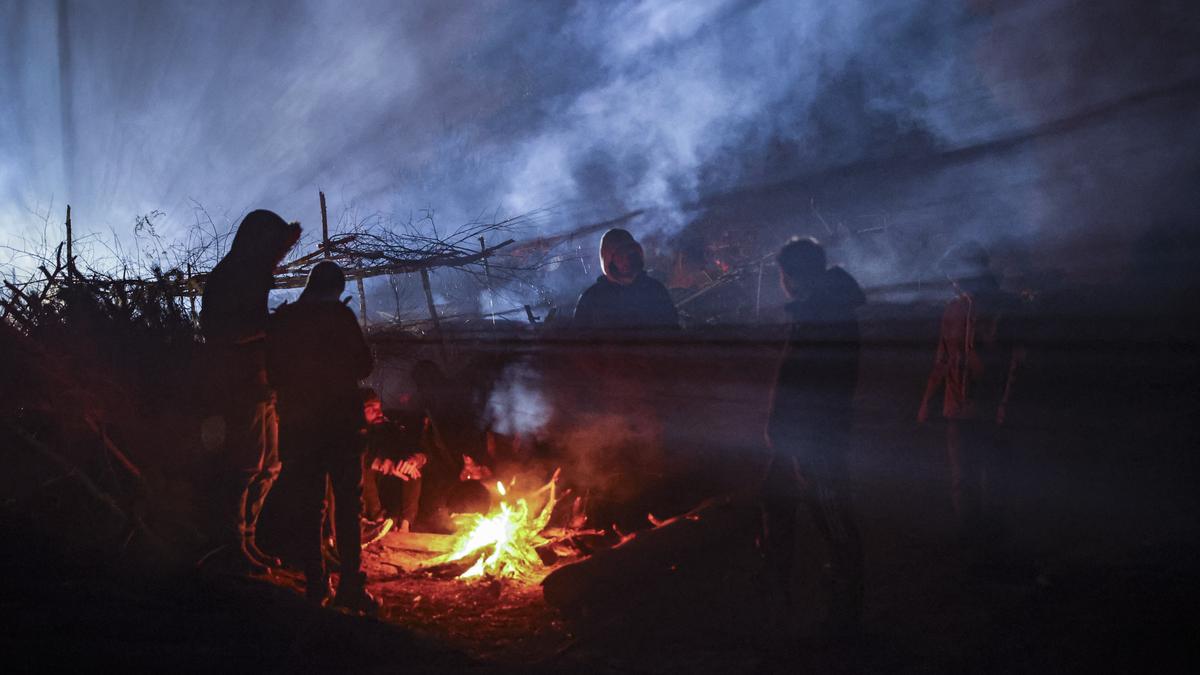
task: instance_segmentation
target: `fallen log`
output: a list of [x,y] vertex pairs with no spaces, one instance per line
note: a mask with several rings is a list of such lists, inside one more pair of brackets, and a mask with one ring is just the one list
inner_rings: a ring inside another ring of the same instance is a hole
[[592,556],[581,561],[565,565],[547,576],[542,583],[545,601],[568,616],[577,616],[598,605],[610,605],[637,601],[667,577],[697,569],[718,569],[736,559],[757,559],[755,546],[760,520],[758,505],[751,500],[724,497],[705,502],[688,513],[663,521],[654,529],[628,534],[619,544],[607,549],[597,550]]
[[455,537],[451,535],[430,533],[404,532],[392,532],[382,540],[382,544],[385,549],[432,554],[442,554],[447,553],[452,549]]

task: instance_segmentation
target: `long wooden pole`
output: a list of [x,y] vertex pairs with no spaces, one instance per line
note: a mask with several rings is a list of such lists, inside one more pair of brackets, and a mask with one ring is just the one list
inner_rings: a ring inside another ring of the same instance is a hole
[[192,265],[189,261],[186,268],[187,272],[187,287],[189,292],[190,310],[191,320],[195,323],[198,319],[196,309],[196,293],[195,288],[192,283]]
[[356,280],[357,291],[359,298],[360,317],[361,323],[364,329],[366,328],[368,323],[367,312],[367,303],[365,293],[365,287],[363,278],[360,273]]
[[320,208],[322,225],[322,245],[324,257],[329,258],[331,254],[329,247],[329,241],[328,224],[326,203],[326,199],[323,191],[319,191]]
[[[489,300],[489,307],[491,315],[491,321],[493,332],[496,328],[496,318],[494,302],[494,295],[488,260],[485,256],[483,262]],[[481,253],[485,253],[487,249],[484,236],[480,236],[479,238]]]
[[424,290],[435,336],[439,344],[439,351],[443,366],[448,365],[446,346],[445,341],[440,328],[440,323],[433,297],[428,269],[421,269],[420,272],[423,289]]
[[66,263],[68,278],[75,276],[75,269],[73,255],[73,235],[71,213],[71,208],[68,203],[66,214]]

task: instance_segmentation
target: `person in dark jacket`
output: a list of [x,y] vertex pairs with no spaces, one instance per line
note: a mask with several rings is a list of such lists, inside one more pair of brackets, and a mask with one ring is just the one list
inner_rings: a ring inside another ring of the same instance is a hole
[[314,266],[298,301],[278,308],[271,318],[267,347],[268,374],[277,389],[280,430],[280,453],[284,472],[297,484],[298,500],[296,520],[301,541],[299,550],[306,579],[306,595],[313,600],[324,603],[329,593],[328,578],[321,551],[323,508],[327,479],[332,489],[340,577],[333,605],[373,613],[378,606],[365,589],[365,576],[361,570],[361,533],[359,527],[361,503],[363,406],[358,381],[370,374],[374,363],[354,314],[338,299],[345,287],[345,275],[334,262],[324,261]]
[[670,329],[679,327],[679,316],[669,293],[664,285],[645,274],[643,249],[628,231],[618,228],[607,231],[601,240],[600,253],[602,274],[595,283],[582,293],[577,303],[571,326],[576,329],[587,331],[608,331],[626,329]]
[[951,499],[958,522],[960,543],[971,547],[997,539],[1005,488],[1005,441],[1003,430],[1007,417],[1007,409],[1024,351],[1011,330],[1020,304],[1015,297],[1000,290],[998,279],[989,271],[989,256],[979,244],[965,243],[950,250],[939,264],[957,293],[944,310],[935,359],[918,412],[918,422],[925,423],[929,416],[929,404],[939,389],[944,389],[942,413],[947,422],[947,446],[951,477]]
[[202,433],[207,445],[218,452],[219,474],[215,504],[218,509],[215,538],[220,545],[200,561],[204,569],[239,574],[258,573],[279,562],[259,549],[254,535],[263,503],[279,471],[277,448],[275,408],[265,369],[264,348],[268,314],[268,295],[273,283],[273,270],[301,235],[298,223],[289,224],[272,211],[256,210],[247,215],[239,226],[228,254],[215,266],[205,285],[199,324],[204,338],[206,417]]
[[793,572],[798,506],[805,505],[828,546],[831,591],[829,629],[838,633],[856,630],[862,612],[863,552],[850,497],[847,459],[859,362],[860,338],[855,310],[865,303],[865,296],[854,279],[840,267],[827,268],[824,250],[814,239],[796,239],[784,246],[778,257],[782,286],[792,300],[786,307],[792,322],[775,381],[766,434],[773,456],[764,486],[768,552],[783,590],[785,604],[791,605],[790,580]]
[[428,462],[428,456],[420,450],[424,417],[418,414],[405,414],[400,411],[384,412],[381,400],[375,390],[367,389],[364,393],[364,405],[366,453],[364,457],[363,498],[365,519],[372,524],[389,516],[395,521],[397,531],[408,532],[417,519],[422,486],[422,470]]

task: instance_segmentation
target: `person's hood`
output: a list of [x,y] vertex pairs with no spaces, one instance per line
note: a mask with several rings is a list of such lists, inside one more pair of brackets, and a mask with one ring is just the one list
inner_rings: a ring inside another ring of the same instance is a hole
[[639,276],[644,273],[644,253],[641,245],[634,241],[624,241],[613,245],[602,260],[602,271],[611,283],[619,285],[629,285],[635,282]]
[[268,210],[255,210],[248,214],[239,225],[227,256],[241,260],[267,262],[273,266],[277,264],[300,237],[301,229],[298,223],[287,223],[277,214]]
[[343,312],[353,312],[343,302],[336,299],[317,299],[292,302],[285,301],[273,310],[273,314],[276,319],[282,322],[297,320],[311,321],[314,316],[324,317],[335,316]]
[[297,302],[338,301],[345,288],[345,274],[336,263],[327,260],[319,263],[310,271],[304,288]]

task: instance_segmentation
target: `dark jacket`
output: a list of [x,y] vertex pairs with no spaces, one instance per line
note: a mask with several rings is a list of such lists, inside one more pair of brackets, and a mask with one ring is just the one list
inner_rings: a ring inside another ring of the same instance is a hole
[[944,386],[943,415],[948,419],[974,419],[995,420],[998,408],[1006,404],[1011,394],[1023,351],[1012,333],[1020,302],[1013,296],[1003,292],[993,277],[974,280],[972,293],[960,295],[948,303],[943,315],[934,366],[926,387],[926,402],[939,387]]
[[842,268],[827,269],[808,297],[786,305],[792,322],[775,381],[767,429],[767,439],[776,451],[797,455],[811,452],[843,450],[849,433],[859,366],[860,334],[855,310],[866,302],[865,296],[855,280]]
[[661,283],[642,272],[632,283],[626,286],[614,283],[604,276],[600,276],[594,284],[582,293],[575,308],[571,327],[584,330],[608,330],[615,329],[662,328],[673,329],[679,327],[679,317],[668,291]]
[[273,284],[273,271],[277,261],[298,237],[299,227],[287,224],[277,215],[267,211],[255,211],[248,215],[240,225],[228,253],[214,268],[205,282],[200,319],[201,331],[205,339],[205,375],[207,395],[221,403],[239,402],[247,398],[263,400],[268,394],[264,358],[264,341],[268,319],[268,296]]
[[360,427],[364,423],[359,380],[370,374],[374,362],[353,312],[338,301],[300,301],[280,307],[271,317],[267,342],[267,368],[271,383],[277,389],[280,423],[290,424],[321,420]]

